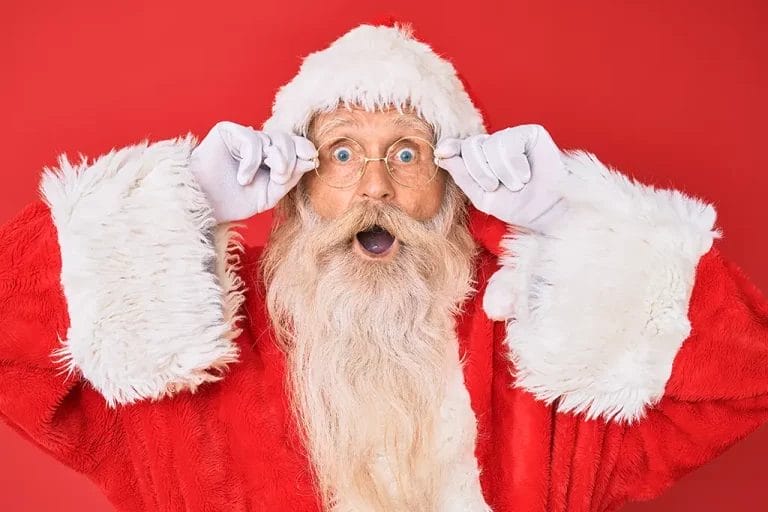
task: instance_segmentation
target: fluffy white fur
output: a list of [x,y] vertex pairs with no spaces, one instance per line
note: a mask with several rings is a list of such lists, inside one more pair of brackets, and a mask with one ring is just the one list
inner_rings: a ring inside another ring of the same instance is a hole
[[[61,280],[71,322],[62,347],[56,354],[68,372],[80,372],[105,398],[111,407],[144,399],[155,399],[186,389],[194,391],[201,383],[218,380],[224,367],[237,359],[238,350],[233,341],[237,316],[234,312],[242,301],[238,278],[217,261],[215,244],[232,248],[236,245],[228,231],[216,231],[210,208],[188,169],[188,159],[196,141],[191,137],[149,144],[145,143],[108,153],[89,165],[86,160],[74,166],[62,155],[58,169],[45,171],[40,189],[50,208],[58,234],[62,263]],[[227,257],[229,264],[236,264],[236,257]],[[217,271],[223,272],[223,281],[217,277]]]
[[628,422],[641,418],[646,408],[660,399],[670,375],[674,358],[691,329],[687,314],[698,259],[709,250],[717,232],[713,230],[716,215],[713,207],[680,192],[644,186],[604,166],[591,154],[576,152],[563,156],[570,173],[561,185],[569,209],[565,216],[545,234],[512,230],[504,240],[503,267],[492,278],[484,298],[484,308],[491,318],[507,321],[507,342],[516,371],[516,383],[548,403],[558,400],[557,409]]
[[436,426],[436,460],[442,461],[443,469],[446,473],[445,483],[439,490],[439,510],[443,512],[492,512],[483,497],[480,481],[480,469],[475,454],[475,449],[477,434],[477,423],[475,414],[471,407],[470,395],[465,384],[463,371],[458,356],[458,340],[453,340],[449,353],[448,376],[446,384],[446,393],[440,408],[439,420]]
[[264,124],[265,131],[285,131],[305,135],[313,113],[333,111],[339,105],[362,107],[369,111],[381,106],[415,107],[420,116],[432,125],[437,137],[463,137],[485,132],[482,117],[470,99],[450,62],[437,55],[428,45],[413,38],[409,29],[401,26],[396,27],[361,25],[342,36],[325,49],[311,54],[304,59],[298,74],[277,92],[271,116]]

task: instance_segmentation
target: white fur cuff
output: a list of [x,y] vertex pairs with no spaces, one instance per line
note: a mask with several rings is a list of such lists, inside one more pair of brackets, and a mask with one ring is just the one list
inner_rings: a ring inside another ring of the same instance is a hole
[[660,400],[671,372],[674,357],[691,330],[687,313],[698,261],[719,234],[713,230],[716,215],[713,207],[677,191],[656,189],[638,183],[604,166],[592,155],[578,151],[563,157],[570,174],[562,185],[568,212],[547,234],[514,232],[503,240],[502,268],[490,279],[483,306],[490,318],[507,321],[507,342],[516,371],[516,383],[548,403],[558,400],[558,411],[584,413],[589,417],[632,421],[641,418],[646,408]]
[[188,169],[188,159],[196,141],[191,137],[149,144],[145,143],[108,153],[89,165],[85,160],[75,167],[62,155],[58,169],[45,171],[40,189],[50,209],[58,234],[62,261],[61,280],[71,323],[62,347],[57,354],[69,372],[80,372],[104,397],[111,407],[147,398],[156,399],[184,389],[195,390],[200,384],[220,378],[218,372],[237,359],[238,351],[232,340],[233,319],[225,312],[226,293],[216,275],[215,222],[203,194]]

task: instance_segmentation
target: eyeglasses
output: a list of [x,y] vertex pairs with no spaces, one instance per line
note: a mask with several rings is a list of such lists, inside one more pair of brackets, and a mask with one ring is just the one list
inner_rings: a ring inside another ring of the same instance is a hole
[[431,182],[437,174],[439,168],[434,153],[435,148],[429,140],[417,136],[399,138],[387,150],[384,157],[374,158],[367,157],[363,146],[352,138],[342,137],[330,140],[318,146],[318,154],[315,160],[315,172],[322,181],[333,188],[347,188],[356,184],[363,176],[368,162],[377,161],[384,161],[387,171],[394,181],[407,188],[422,188]]

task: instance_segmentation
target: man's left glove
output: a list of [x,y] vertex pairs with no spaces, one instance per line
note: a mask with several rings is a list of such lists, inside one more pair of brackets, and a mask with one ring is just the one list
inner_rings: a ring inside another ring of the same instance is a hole
[[522,125],[496,132],[491,135],[483,134],[461,139],[451,138],[442,140],[436,148],[435,155],[438,165],[447,171],[477,209],[514,225],[545,232],[547,225],[562,214],[565,207],[557,185],[568,172],[561,159],[559,150],[546,130],[540,125]]
[[270,209],[298,183],[304,173],[315,168],[317,151],[312,142],[305,138],[285,133],[267,133],[234,123],[224,121],[216,124],[202,141],[191,153],[190,169],[212,207],[214,216],[219,223],[245,219]]

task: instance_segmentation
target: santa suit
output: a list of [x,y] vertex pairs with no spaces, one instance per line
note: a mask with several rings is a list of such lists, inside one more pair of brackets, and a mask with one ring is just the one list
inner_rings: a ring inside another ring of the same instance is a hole
[[[677,192],[657,190],[632,182],[584,153],[561,156],[568,173],[560,192],[568,212],[539,232],[518,229],[473,210],[470,228],[480,248],[474,262],[475,290],[455,318],[456,338],[449,340],[446,386],[433,436],[440,511],[613,511],[626,501],[655,497],[684,473],[710,459],[768,419],[768,302],[715,249],[714,208]],[[119,511],[311,511],[320,508],[311,468],[286,393],[285,356],[278,348],[264,308],[264,286],[259,280],[260,248],[241,248],[225,225],[217,226],[216,205],[234,202],[200,177],[235,180],[221,170],[229,154],[200,170],[192,153],[197,141],[189,137],[130,147],[75,166],[64,160],[41,181],[42,198],[0,229],[0,415],[19,432],[64,463],[92,478]],[[484,134],[483,121],[449,63],[407,33],[388,27],[361,26],[304,60],[298,75],[279,91],[264,131],[304,133],[314,112],[335,108],[341,100],[367,107],[410,104],[444,137],[462,138]],[[536,173],[524,190],[537,196]],[[268,196],[259,189],[240,205]],[[234,195],[246,187],[227,188]]]
[[[0,229],[0,415],[16,430],[68,466],[88,476],[120,511],[318,511],[311,473],[285,394],[283,353],[276,346],[265,311],[258,269],[261,248],[240,249],[213,227],[209,209],[187,168],[194,141],[188,138],[128,148],[75,167],[62,160],[59,171],[43,177],[43,200],[33,203]],[[495,511],[610,511],[630,500],[653,498],[690,470],[706,462],[768,419],[768,303],[737,269],[713,248],[713,208],[678,193],[654,190],[622,179],[585,154],[568,158],[568,167],[603,184],[573,197],[571,214],[552,236],[519,233],[502,239],[512,228],[478,211],[471,211],[471,230],[481,249],[476,259],[476,291],[455,321],[459,344],[451,350],[464,361],[457,379],[449,380],[440,449],[459,453],[454,480],[442,490],[444,510],[486,510],[478,495]],[[486,311],[501,312],[512,302],[516,316],[493,322]]]

